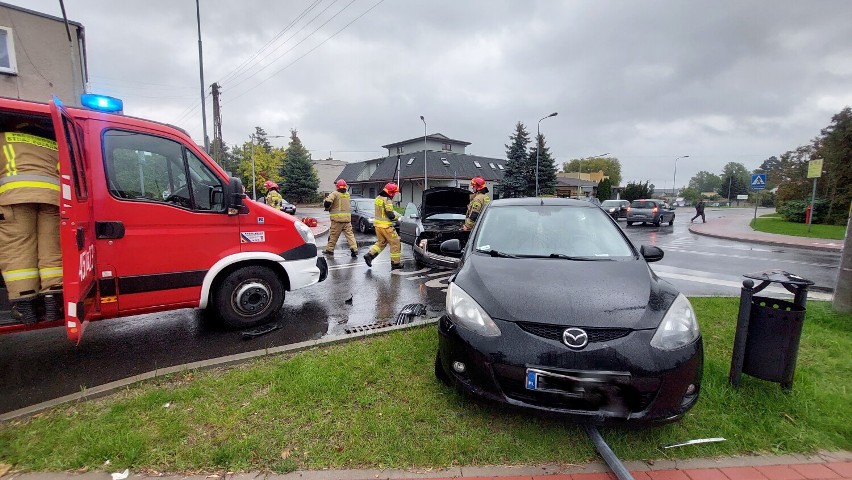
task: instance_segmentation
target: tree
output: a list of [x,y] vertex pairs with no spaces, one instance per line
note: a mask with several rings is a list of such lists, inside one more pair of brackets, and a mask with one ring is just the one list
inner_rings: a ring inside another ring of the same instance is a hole
[[766,184],[765,189],[770,190],[777,186],[778,187],[782,164],[780,160],[775,156],[771,156],[762,162],[762,164],[752,172],[756,174],[761,173],[766,173]]
[[538,150],[538,146],[542,146],[538,159],[538,174],[539,192],[544,195],[555,195],[556,191],[557,179],[556,175],[557,169],[549,149],[546,144],[543,134],[539,134],[535,145],[529,152],[528,162],[529,168],[527,169],[531,174],[531,178],[527,179],[528,186],[526,192],[526,196],[535,196],[535,190],[536,180],[535,176],[536,170],[536,155]]
[[653,197],[654,186],[647,181],[643,183],[628,182],[623,191],[622,197],[627,200],[631,201],[638,199],[649,198]]
[[683,197],[685,201],[691,204],[697,203],[701,198],[701,192],[694,188],[689,187],[680,189],[679,194]]
[[592,157],[594,158],[577,159],[573,159],[563,164],[563,172],[577,172],[588,173],[592,172],[603,171],[605,176],[608,176],[613,185],[620,185],[622,178],[620,161],[615,157]]
[[268,140],[266,131],[260,126],[255,126],[254,142],[261,147],[264,151],[269,152],[271,151],[272,147]]
[[612,190],[612,182],[609,178],[605,178],[599,182],[597,190],[597,198],[602,201],[608,200],[611,198]]
[[528,156],[527,147],[530,142],[529,134],[526,130],[523,122],[518,122],[515,127],[515,131],[510,137],[511,144],[505,146],[507,149],[507,160],[506,167],[501,184],[501,190],[506,197],[521,197],[525,195],[528,189],[528,181],[527,164]]
[[689,180],[689,188],[695,189],[700,193],[716,191],[722,184],[722,179],[718,175],[705,171],[701,171]]
[[852,109],[848,106],[832,117],[831,124],[821,131],[821,136],[815,143],[817,158],[824,158],[823,169],[825,173],[818,181],[818,187],[823,184],[819,191],[821,197],[830,200],[826,222],[841,225],[845,225],[852,200]]
[[296,198],[299,203],[317,194],[319,183],[318,176],[312,165],[309,151],[303,146],[298,136],[296,129],[291,129],[291,136],[281,170],[281,193],[286,197]]
[[737,195],[749,194],[750,188],[750,184],[751,174],[742,163],[735,162],[728,162],[723,169],[722,181],[722,185],[716,190],[719,195],[726,198],[735,200]]

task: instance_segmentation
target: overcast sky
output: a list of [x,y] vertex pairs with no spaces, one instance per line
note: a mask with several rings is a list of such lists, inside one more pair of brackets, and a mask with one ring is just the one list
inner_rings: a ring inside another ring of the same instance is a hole
[[[422,135],[424,114],[430,132],[469,142],[468,153],[505,159],[505,145],[518,120],[534,135],[538,120],[556,110],[559,116],[541,121],[541,130],[558,162],[607,152],[621,160],[624,181],[649,180],[659,188],[671,188],[675,157],[690,155],[677,162],[677,184],[682,187],[699,169],[719,173],[726,162],[736,161],[753,170],[766,158],[809,142],[843,106],[852,105],[852,1],[613,1],[311,0],[266,1],[200,0],[205,84],[221,83],[223,134],[228,145],[247,141],[256,124],[272,135],[287,135],[293,127],[314,157],[357,161],[384,155],[381,145]],[[91,90],[124,98],[125,113],[180,125],[203,144],[195,2],[191,0],[64,0],[68,17],[85,25]],[[40,12],[61,16],[59,0],[4,0]],[[208,135],[212,138],[212,107],[207,98]],[[286,146],[287,138],[272,140],[273,145]]]

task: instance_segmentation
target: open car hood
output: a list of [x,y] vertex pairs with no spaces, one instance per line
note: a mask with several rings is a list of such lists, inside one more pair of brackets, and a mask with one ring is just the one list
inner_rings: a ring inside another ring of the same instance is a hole
[[436,187],[425,190],[422,195],[421,212],[421,218],[425,219],[432,215],[436,214],[447,213],[466,214],[467,206],[470,200],[470,192],[464,189],[453,187]]

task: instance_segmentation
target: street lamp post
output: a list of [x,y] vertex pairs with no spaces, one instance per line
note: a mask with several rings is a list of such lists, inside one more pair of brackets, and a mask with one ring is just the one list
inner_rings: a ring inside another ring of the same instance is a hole
[[538,121],[537,128],[537,135],[536,140],[537,144],[536,151],[536,177],[535,194],[537,198],[539,195],[539,158],[541,146],[540,135],[540,125],[541,121],[547,118],[554,117],[559,113],[555,112],[542,118]]
[[689,155],[686,155],[678,157],[675,160],[674,168],[673,181],[673,202],[676,202],[677,197],[676,184],[676,177],[677,161],[682,158],[689,158]]
[[428,174],[427,153],[426,154],[427,147],[427,125],[424,116],[421,115],[420,118],[424,124],[424,192],[428,187]]

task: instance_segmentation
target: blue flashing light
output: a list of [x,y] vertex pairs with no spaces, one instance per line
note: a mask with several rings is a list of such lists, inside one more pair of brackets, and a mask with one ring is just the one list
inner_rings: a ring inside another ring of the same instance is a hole
[[81,97],[81,104],[85,107],[97,111],[110,113],[121,112],[123,109],[123,101],[117,98],[102,95],[90,94],[83,94]]

